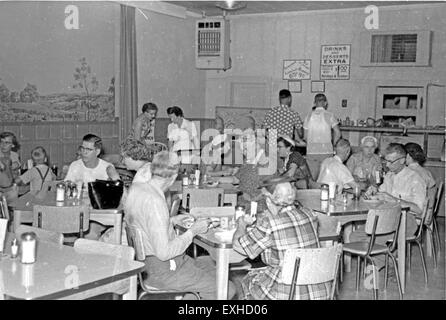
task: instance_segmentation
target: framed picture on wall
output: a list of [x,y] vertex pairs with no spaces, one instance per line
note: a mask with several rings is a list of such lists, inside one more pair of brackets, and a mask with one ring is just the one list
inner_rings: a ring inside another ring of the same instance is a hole
[[302,82],[300,80],[294,81],[289,80],[288,83],[288,90],[291,92],[301,93],[302,91]]
[[307,80],[311,79],[311,60],[305,60],[283,60],[283,80]]
[[311,91],[312,93],[321,92],[325,92],[325,81],[311,81]]

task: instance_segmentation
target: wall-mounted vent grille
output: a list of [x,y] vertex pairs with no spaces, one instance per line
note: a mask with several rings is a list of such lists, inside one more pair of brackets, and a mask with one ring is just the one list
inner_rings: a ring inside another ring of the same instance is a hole
[[196,57],[196,67],[200,69],[221,69],[225,70],[230,68],[229,49],[230,40],[229,39],[229,21],[225,20],[222,18],[217,18],[211,19],[198,20],[196,23],[196,35],[195,39]]

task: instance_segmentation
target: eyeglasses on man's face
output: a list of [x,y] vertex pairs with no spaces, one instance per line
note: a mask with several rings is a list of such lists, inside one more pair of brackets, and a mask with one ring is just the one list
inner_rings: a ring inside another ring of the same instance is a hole
[[405,157],[400,157],[396,159],[392,161],[393,160],[384,159],[386,163],[394,164],[396,161],[403,159],[405,159]]
[[5,145],[13,145],[13,142],[12,141],[2,140],[1,139],[0,144]]
[[79,146],[79,148],[80,152],[87,153],[89,153],[95,150],[94,148],[90,148],[82,146]]

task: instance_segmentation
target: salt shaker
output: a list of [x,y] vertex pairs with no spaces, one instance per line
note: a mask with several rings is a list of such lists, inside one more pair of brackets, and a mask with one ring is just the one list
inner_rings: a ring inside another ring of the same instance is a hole
[[328,201],[329,199],[329,186],[326,184],[322,184],[321,188],[321,192],[320,199],[322,201]]
[[65,199],[65,187],[64,183],[61,182],[56,185],[56,201],[64,201]]
[[27,232],[22,234],[21,239],[21,263],[26,264],[30,264],[35,262],[36,258],[36,234],[33,232]]

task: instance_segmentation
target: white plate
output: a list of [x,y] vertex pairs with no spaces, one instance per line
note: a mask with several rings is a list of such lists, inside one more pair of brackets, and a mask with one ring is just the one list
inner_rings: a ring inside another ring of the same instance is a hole
[[[227,242],[231,242],[236,229],[233,229],[229,230],[215,231],[215,237],[221,241]],[[216,230],[220,229],[220,230],[222,229],[218,228]]]

